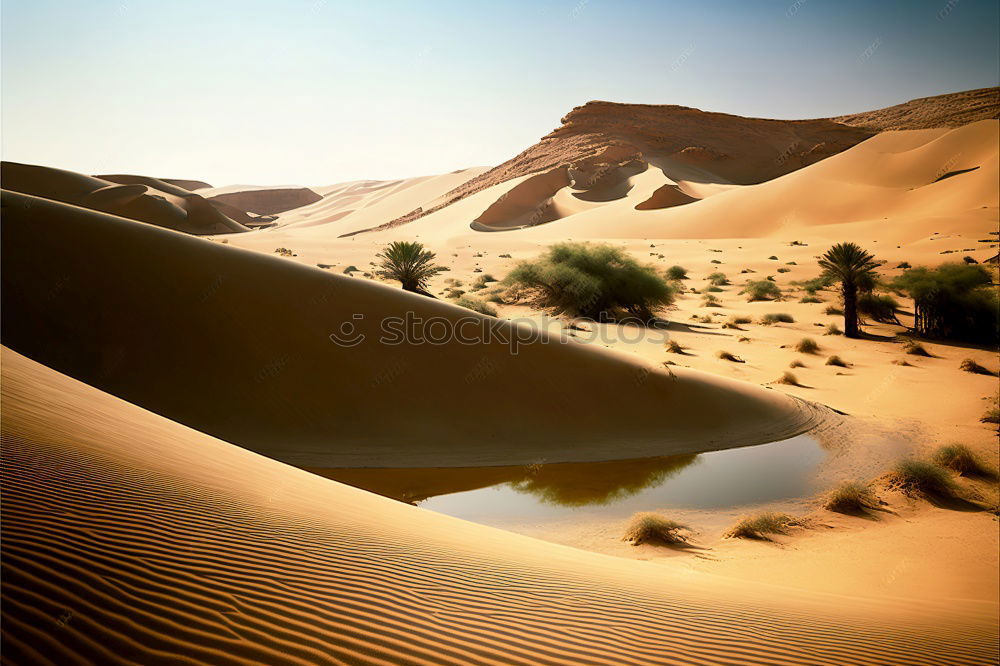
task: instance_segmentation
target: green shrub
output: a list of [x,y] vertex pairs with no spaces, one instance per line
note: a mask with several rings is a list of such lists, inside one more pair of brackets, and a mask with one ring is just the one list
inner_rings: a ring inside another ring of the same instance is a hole
[[1000,323],[1000,299],[997,291],[992,285],[990,273],[980,265],[945,263],[934,269],[920,267],[907,270],[893,281],[893,286],[913,298],[915,305],[915,329],[921,335],[928,337],[950,338],[994,343]]
[[797,344],[795,350],[800,353],[815,354],[821,349],[818,344],[811,338],[802,338]]
[[942,468],[931,463],[917,460],[903,460],[886,476],[889,486],[909,494],[920,494],[932,496],[949,497],[954,494],[954,484],[946,471]]
[[717,297],[712,294],[706,294],[703,298],[702,305],[706,307],[722,307],[722,306]]
[[736,538],[767,539],[769,534],[782,534],[786,532],[788,527],[796,523],[792,517],[786,514],[773,512],[763,512],[750,516],[742,517],[737,523],[724,533],[724,538]]
[[781,296],[781,291],[775,283],[765,280],[758,281],[749,281],[740,293],[747,294],[747,301],[779,300]]
[[723,292],[726,290],[724,290],[719,287],[714,285],[709,287],[705,290],[706,292],[715,293]]
[[783,313],[767,313],[761,317],[761,323],[765,325],[771,325],[777,323],[794,323],[794,319],[791,314]]
[[659,276],[654,268],[640,264],[620,249],[607,245],[595,245],[579,243],[561,243],[551,246],[539,259],[519,263],[505,279],[505,283],[532,292],[540,305],[559,313],[605,321],[626,313],[650,322],[654,317],[655,311],[673,303],[677,289]]
[[467,296],[459,297],[455,302],[456,305],[472,310],[481,314],[492,316],[497,316],[497,310],[487,303],[479,299]]
[[898,323],[896,315],[899,309],[899,303],[892,297],[888,295],[873,293],[863,293],[858,296],[857,304],[859,313],[865,315],[878,322],[885,323]]
[[668,280],[681,280],[688,279],[687,269],[679,265],[675,265],[666,270]]
[[829,493],[825,499],[824,508],[838,513],[853,514],[862,513],[871,508],[875,508],[879,505],[879,501],[874,491],[869,485],[856,482],[845,482]]
[[622,539],[635,545],[646,543],[669,545],[684,543],[688,540],[681,532],[688,530],[687,526],[676,521],[662,517],[654,513],[648,512],[634,514]]
[[712,285],[717,286],[722,286],[730,284],[725,274],[721,272],[713,272],[706,278]]
[[991,472],[973,452],[968,446],[961,444],[953,444],[941,447],[935,452],[933,459],[937,465],[953,470],[962,476],[992,476]]
[[807,295],[800,300],[801,303],[820,303],[824,301],[816,296],[811,295]]

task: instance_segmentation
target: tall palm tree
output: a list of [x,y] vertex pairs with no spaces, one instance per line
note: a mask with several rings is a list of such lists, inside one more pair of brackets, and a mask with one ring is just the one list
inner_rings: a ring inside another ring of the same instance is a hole
[[433,265],[435,253],[425,249],[420,242],[394,241],[376,255],[381,261],[379,268],[376,272],[378,276],[388,279],[400,281],[404,290],[427,295],[426,288],[428,280],[438,273],[447,269]]
[[859,287],[869,284],[874,276],[874,270],[878,265],[873,256],[855,243],[846,242],[835,245],[828,250],[818,262],[825,272],[841,284],[844,306],[844,327],[846,336],[852,338],[859,337],[857,297]]

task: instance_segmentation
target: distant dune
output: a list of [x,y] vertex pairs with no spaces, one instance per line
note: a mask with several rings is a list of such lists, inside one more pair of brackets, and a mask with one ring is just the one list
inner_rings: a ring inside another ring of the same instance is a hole
[[140,176],[119,176],[96,177],[48,167],[6,162],[0,163],[0,177],[4,189],[84,207],[195,235],[229,233],[247,231],[246,227],[223,214],[202,197],[177,186],[152,178]]
[[261,215],[272,215],[318,202],[322,197],[311,189],[303,187],[282,187],[278,188],[258,187],[248,187],[240,189],[233,187],[213,188],[206,190],[199,190],[199,194],[214,202],[220,202],[245,212]]
[[618,168],[638,158],[662,167],[669,178],[717,183],[753,184],[773,179],[848,149],[882,130],[954,127],[1000,116],[998,87],[919,99],[889,108],[835,118],[808,120],[768,120],[709,112],[682,106],[628,104],[594,101],[575,108],[563,118],[561,126],[512,159],[455,188],[436,206],[413,211],[374,228],[380,230],[411,222],[482,190],[526,175],[555,169],[602,170]]

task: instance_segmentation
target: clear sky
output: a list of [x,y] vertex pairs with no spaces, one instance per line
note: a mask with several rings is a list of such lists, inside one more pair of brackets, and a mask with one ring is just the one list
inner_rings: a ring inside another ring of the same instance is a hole
[[2,6],[2,157],[90,173],[122,172],[206,180],[216,185],[236,183],[320,185],[349,180],[424,175],[505,161],[557,126],[564,112],[589,100],[678,104],[757,117],[790,118],[823,117],[877,108],[919,97],[999,84],[998,0],[872,1],[831,0],[725,1],[529,0],[525,1],[255,0],[78,0],[4,0]]

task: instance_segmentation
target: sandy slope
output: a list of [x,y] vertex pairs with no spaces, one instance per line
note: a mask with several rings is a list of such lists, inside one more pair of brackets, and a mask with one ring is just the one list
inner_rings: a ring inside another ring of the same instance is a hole
[[[264,256],[64,204],[5,192],[3,224],[3,341],[7,345],[57,369],[197,429],[286,461],[315,467],[464,465],[597,460],[709,450],[785,438],[811,427],[821,415],[814,407],[759,388],[698,373],[670,372],[660,366],[483,315],[363,279],[335,275],[274,256]],[[403,322],[385,322],[411,311],[416,333],[403,340]],[[356,344],[334,345],[329,335],[339,332]],[[442,344],[449,329],[466,341]],[[617,443],[613,454],[605,449],[611,438]]]
[[806,593],[590,554],[447,518],[351,489],[208,437],[60,375],[5,349],[3,353],[3,652],[6,663],[264,663],[467,664],[471,663],[578,664],[726,663],[987,664],[997,659],[996,607],[985,603],[921,604]]

